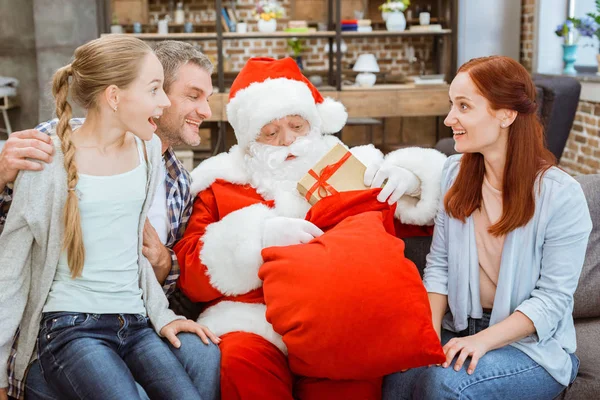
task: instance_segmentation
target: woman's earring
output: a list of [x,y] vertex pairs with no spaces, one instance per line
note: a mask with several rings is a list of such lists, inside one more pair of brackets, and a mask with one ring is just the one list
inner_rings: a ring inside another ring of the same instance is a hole
[[115,113],[117,110],[117,106],[115,106],[113,110]]

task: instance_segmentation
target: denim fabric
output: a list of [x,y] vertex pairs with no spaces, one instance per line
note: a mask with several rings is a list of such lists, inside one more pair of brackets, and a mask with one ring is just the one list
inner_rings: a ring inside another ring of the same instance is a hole
[[[218,346],[214,344],[205,345],[197,335],[189,333],[179,333],[178,337],[182,344],[180,348],[176,350],[169,342],[169,347],[184,367],[201,396],[203,400],[218,400],[220,397],[220,351]],[[39,360],[35,360],[30,366],[26,376],[25,389],[25,398],[28,400],[61,400],[56,393],[48,384],[44,378],[39,364]],[[140,398],[143,400],[149,400],[144,390],[140,385],[136,383]]]
[[[24,391],[26,400],[61,400],[61,397],[49,386],[44,377],[38,360],[37,359],[30,364],[27,372]],[[149,399],[142,387],[136,383],[136,387],[138,391],[139,397],[142,400],[149,400]]]
[[209,341],[208,345],[204,344],[196,334],[190,333],[181,333],[177,335],[181,343],[180,349],[177,349],[167,342],[170,349],[183,366],[203,400],[220,400],[220,351],[218,346]]
[[[142,399],[146,398],[138,388],[137,381],[149,399],[201,399],[200,395],[178,358],[150,327],[148,319],[142,315],[126,314],[94,314],[58,312],[44,314],[38,339],[38,351],[39,365],[46,382],[53,391],[61,394],[59,398],[80,399]],[[36,393],[47,392],[42,388],[35,388]],[[186,338],[185,344],[193,343],[191,339]]]
[[[546,370],[517,348],[509,345],[489,352],[480,359],[475,372],[471,376],[466,373],[470,360],[465,361],[462,369],[457,372],[453,368],[456,357],[448,368],[434,366],[417,368],[386,376],[383,385],[383,400],[416,399],[442,400],[447,399],[487,399],[552,400],[566,388],[553,378]],[[442,344],[447,343],[451,338],[474,335],[489,326],[490,314],[484,312],[481,319],[468,318],[468,328],[458,333],[442,330]],[[576,377],[579,365],[579,359],[571,353],[572,367],[571,384]]]

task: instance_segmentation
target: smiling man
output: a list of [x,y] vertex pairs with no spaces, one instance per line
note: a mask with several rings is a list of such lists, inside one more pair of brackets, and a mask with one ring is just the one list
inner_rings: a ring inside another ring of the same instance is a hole
[[[201,123],[212,116],[208,101],[213,89],[211,79],[213,67],[209,59],[188,43],[176,41],[164,41],[157,44],[154,50],[164,69],[164,89],[171,103],[159,118],[153,119],[157,126],[156,133],[162,141],[163,163],[161,167],[164,184],[158,186],[144,229],[143,254],[151,263],[157,278],[168,296],[173,293],[179,274],[179,268],[176,257],[171,249],[182,236],[191,213],[192,199],[190,192],[190,176],[176,156],[172,146],[183,144],[196,147],[200,144],[199,128]],[[59,120],[55,119],[41,124],[35,129],[12,133],[0,154],[0,233],[10,205],[12,191],[7,184],[14,181],[19,170],[40,170],[43,164],[27,160],[28,158],[46,162],[51,160],[53,149],[47,133],[53,130]],[[201,354],[173,349],[201,392],[203,399],[217,399],[219,392],[219,375],[214,373],[220,360],[220,354],[217,345],[209,344]],[[55,399],[43,379],[36,362],[31,368],[25,383],[27,398]],[[21,399],[23,395],[20,384],[11,379],[9,395]],[[83,124],[84,118],[73,118],[70,125],[74,130]],[[186,338],[180,336],[182,348],[186,348]],[[9,376],[11,377],[12,364],[9,360]]]

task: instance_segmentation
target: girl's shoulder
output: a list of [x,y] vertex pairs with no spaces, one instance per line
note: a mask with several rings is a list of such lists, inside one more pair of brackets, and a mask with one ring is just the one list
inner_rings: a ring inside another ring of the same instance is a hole
[[153,165],[159,165],[162,155],[162,143],[159,137],[155,133],[150,141],[144,141],[149,162]]

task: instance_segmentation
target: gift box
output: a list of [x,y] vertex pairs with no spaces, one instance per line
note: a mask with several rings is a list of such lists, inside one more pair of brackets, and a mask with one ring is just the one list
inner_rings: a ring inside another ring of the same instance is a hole
[[343,146],[341,144],[337,144],[297,183],[297,191],[313,205],[322,198],[341,192],[370,189],[364,183],[364,178],[366,167]]

